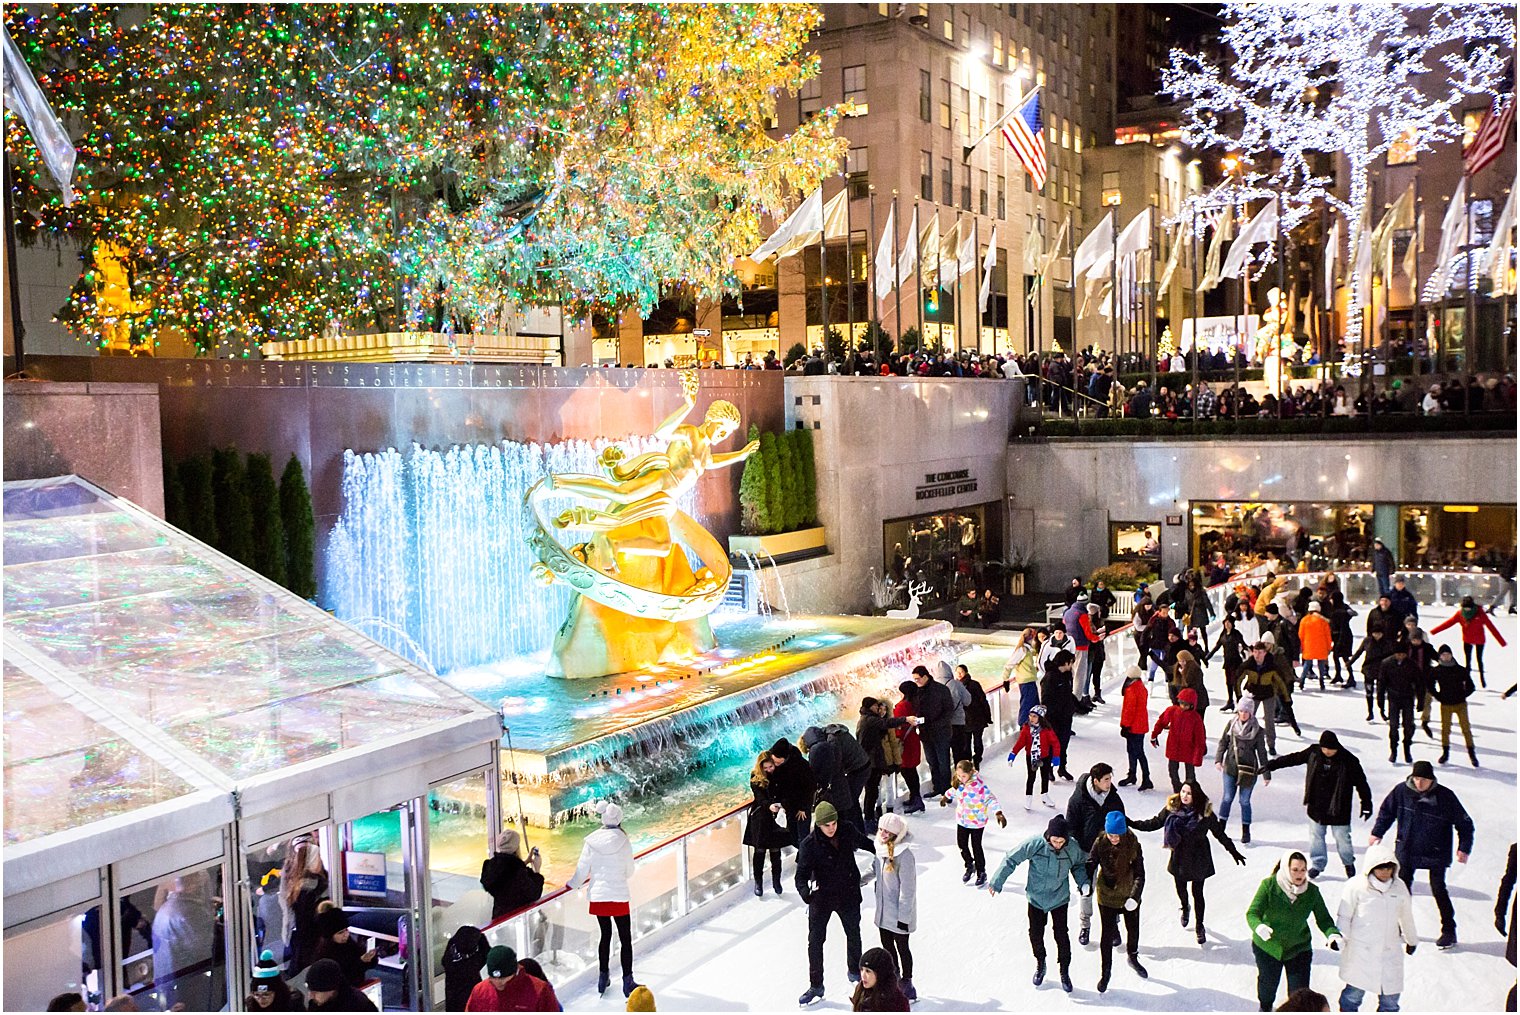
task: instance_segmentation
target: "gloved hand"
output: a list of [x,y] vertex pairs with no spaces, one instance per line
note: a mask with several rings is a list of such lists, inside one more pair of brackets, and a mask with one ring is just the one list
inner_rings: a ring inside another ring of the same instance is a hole
[[1137,900],[1133,898],[1128,898],[1125,902],[1123,907],[1126,911],[1131,912],[1135,911],[1138,907],[1139,904]]
[[1327,940],[1329,948],[1333,951],[1339,951],[1341,947],[1343,940],[1342,936],[1337,933],[1329,936]]
[[1247,861],[1243,854],[1235,853],[1233,857],[1237,865],[1246,865]]
[[1370,804],[1363,804],[1360,809],[1360,819],[1365,820],[1371,818],[1373,812]]
[[906,922],[898,921],[898,927],[899,931],[903,933],[909,933],[909,926]]
[[1058,770],[1062,767],[1063,763],[1061,757],[1053,757],[1051,760],[1051,764],[1052,768]]
[[1011,751],[1008,755],[1007,760],[1008,765],[1012,767],[1014,763],[1016,757],[1015,753]]
[[1007,820],[1003,812],[999,811],[994,815],[1000,828],[1007,828]]
[[813,893],[810,891],[801,892],[801,898],[805,905],[811,905],[813,898]]
[[1270,925],[1261,922],[1255,929],[1255,934],[1263,941],[1269,941],[1273,935],[1273,931]]
[[1406,955],[1411,955],[1415,954],[1416,950],[1416,945],[1413,944],[1409,944],[1405,946]]
[[1150,738],[1150,745],[1153,747],[1159,747],[1159,739],[1154,736]]
[[1078,890],[1079,895],[1084,898],[1090,896],[1092,892],[1092,888],[1090,884],[1082,884],[1084,885],[1079,885]]

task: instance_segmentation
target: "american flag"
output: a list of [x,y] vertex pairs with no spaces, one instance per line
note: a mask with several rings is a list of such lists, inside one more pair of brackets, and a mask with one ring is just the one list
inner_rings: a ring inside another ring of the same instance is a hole
[[1033,179],[1036,190],[1042,189],[1048,177],[1048,166],[1038,94],[1034,94],[1002,127],[1001,131],[1004,138]]
[[1483,121],[1476,135],[1464,154],[1464,173],[1470,176],[1479,172],[1497,159],[1511,138],[1514,120],[1514,103],[1511,98],[1497,101]]

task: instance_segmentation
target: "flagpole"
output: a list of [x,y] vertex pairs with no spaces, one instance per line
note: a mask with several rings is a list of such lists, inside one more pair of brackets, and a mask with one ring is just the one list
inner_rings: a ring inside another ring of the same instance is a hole
[[893,227],[893,240],[892,245],[893,255],[892,268],[895,294],[896,308],[894,322],[896,337],[893,345],[894,351],[899,350],[903,328],[901,320],[901,300],[902,296],[901,283],[897,278],[898,272],[897,259],[901,254],[898,237],[898,191],[894,187],[893,194],[893,205],[891,219]]
[[847,329],[848,339],[846,343],[847,350],[855,350],[853,290],[854,286],[852,246],[852,219],[851,208],[853,201],[849,192],[850,184],[847,174],[844,178],[846,225],[846,275]]
[[[877,335],[881,330],[880,319],[880,304],[875,294],[877,286],[875,257],[868,257],[868,296],[870,306],[867,319],[875,324],[871,341],[873,360],[878,351],[876,347]],[[875,194],[874,185],[868,185],[868,220],[869,238],[867,246],[870,251],[870,240],[877,240],[874,227],[874,214]]]
[[963,147],[963,164],[968,163],[972,153],[993,134],[997,132],[1009,118],[1022,110],[1025,104],[1042,89],[1043,84],[1037,84],[1029,93],[1019,93],[1020,86],[1016,79],[1014,84],[1015,96],[1013,103],[1005,114],[994,121],[991,127],[971,144]]
[[[1232,334],[1237,336],[1231,355],[1234,372],[1234,380],[1237,390],[1237,399],[1240,394],[1240,367],[1243,354],[1245,319],[1248,313],[1249,298],[1248,289],[1248,272],[1243,272],[1240,277],[1241,285],[1241,312],[1236,322],[1232,322]],[[1231,216],[1232,220],[1238,218],[1235,204],[1232,202],[1226,213]]]
[[1471,416],[1471,400],[1467,386],[1461,375],[1470,374],[1476,340],[1474,287],[1473,282],[1471,242],[1473,176],[1467,175],[1468,186],[1464,190],[1464,255],[1463,259],[1464,277],[1464,345],[1462,357],[1462,367],[1458,379],[1463,388],[1464,416]]
[[918,197],[915,201],[914,231],[915,255],[915,275],[917,279],[917,291],[919,343],[919,350],[926,352],[928,347],[924,314],[922,227],[918,225],[918,218],[916,214],[918,207]]
[[827,227],[828,227],[826,212],[821,218],[819,263],[820,267],[820,299],[821,321],[820,346],[824,356],[828,356],[827,335],[829,328],[829,314],[827,284],[828,285],[826,258]]
[[[1278,377],[1279,389],[1277,400],[1277,416],[1281,421],[1283,397],[1289,387],[1284,376],[1289,369],[1282,356],[1283,343],[1282,336],[1285,327],[1292,335],[1293,308],[1286,304],[1286,264],[1283,223],[1281,201],[1280,196],[1273,199],[1278,202],[1276,221],[1276,256],[1278,267],[1278,332],[1275,338],[1277,346],[1279,369]],[[1245,271],[1249,273],[1249,263]]]
[[[976,292],[976,350],[979,357],[983,351],[981,343],[983,318],[983,312],[981,306],[981,278],[984,271],[982,265],[983,257],[981,253],[979,232],[980,216],[974,216],[973,227],[973,246],[975,254],[976,274],[978,285]],[[990,298],[990,277],[989,279],[989,300]]]
[[937,323],[937,343],[942,356],[945,348],[943,329],[943,309],[941,303],[943,288],[943,280],[942,275],[944,238],[939,233],[938,206],[936,205],[934,211],[936,230],[936,276],[934,287],[937,300],[936,312],[938,317]]
[[[1420,217],[1419,174],[1416,173],[1414,181],[1414,228],[1410,237],[1413,268],[1410,278],[1412,310],[1412,329],[1411,340],[1412,376],[1418,381],[1422,374],[1420,353],[1421,341],[1424,332],[1421,294],[1418,282],[1419,274],[1419,265]],[[1414,395],[1419,396],[1421,384],[1415,383]]]
[[[1118,214],[1117,210],[1119,206],[1115,205],[1111,235],[1110,279],[1111,341],[1116,361],[1120,357],[1119,332],[1120,298],[1119,293],[1119,275],[1117,255],[1117,240],[1119,231]],[[1074,333],[1073,340],[1074,345],[1076,340]]]
[[956,216],[956,246],[955,275],[953,286],[952,323],[955,333],[954,352],[957,356],[963,346],[961,302],[962,292],[959,254],[961,245],[961,236],[959,229],[961,222],[959,212]]
[[[1196,202],[1193,207],[1190,238],[1192,247],[1191,252],[1191,271],[1194,294],[1195,316],[1191,346],[1193,374],[1193,409],[1192,416],[1196,424],[1198,414],[1200,375],[1199,364],[1201,355],[1200,346],[1199,324],[1203,316],[1199,305],[1197,249],[1198,232],[1197,227],[1197,207]],[[1177,343],[1180,349],[1181,328],[1179,324]]]

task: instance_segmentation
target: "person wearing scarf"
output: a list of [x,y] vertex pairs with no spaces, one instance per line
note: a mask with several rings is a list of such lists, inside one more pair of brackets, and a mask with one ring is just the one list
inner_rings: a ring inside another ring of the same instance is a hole
[[909,938],[916,925],[916,857],[906,843],[909,833],[907,822],[901,815],[890,812],[882,815],[878,825],[877,836],[885,851],[878,851],[873,860],[875,897],[875,924],[878,930],[882,948],[891,956],[901,974],[900,987],[910,1002],[918,997],[912,982],[914,962],[910,949]]
[[1260,1011],[1270,1011],[1285,971],[1288,994],[1309,986],[1313,953],[1309,920],[1314,919],[1332,950],[1340,949],[1342,939],[1319,890],[1308,878],[1308,860],[1300,850],[1288,850],[1269,876],[1263,880],[1247,910],[1246,919],[1252,933],[1252,945],[1258,973],[1257,986]]
[[1463,596],[1458,613],[1429,631],[1432,636],[1455,625],[1460,625],[1464,650],[1464,665],[1471,671],[1474,652],[1476,652],[1480,686],[1486,688],[1483,657],[1487,633],[1491,633],[1501,646],[1506,646],[1505,640],[1484,611],[1478,607],[1471,596]]
[[1181,910],[1181,925],[1187,927],[1191,916],[1196,916],[1196,938],[1199,944],[1206,943],[1204,884],[1215,872],[1208,836],[1213,835],[1238,864],[1244,865],[1247,861],[1230,839],[1219,817],[1213,811],[1208,798],[1196,780],[1187,780],[1177,793],[1169,797],[1160,812],[1150,819],[1129,819],[1127,828],[1137,831],[1163,831],[1163,847],[1171,852],[1167,871],[1172,875]]
[[1031,707],[1027,722],[1022,727],[1008,755],[1008,762],[1011,766],[1020,751],[1027,751],[1026,760],[1027,771],[1025,809],[1032,809],[1033,792],[1036,770],[1040,775],[1042,802],[1051,807],[1057,806],[1049,795],[1049,785],[1052,780],[1052,764],[1059,766],[1062,746],[1054,730],[1045,724],[1046,708],[1042,704]]
[[1216,752],[1216,769],[1223,773],[1224,790],[1219,813],[1220,820],[1227,827],[1231,806],[1238,793],[1241,805],[1242,843],[1250,843],[1251,798],[1258,775],[1270,783],[1269,759],[1263,730],[1255,717],[1256,702],[1247,695],[1238,702],[1236,715],[1220,738]]

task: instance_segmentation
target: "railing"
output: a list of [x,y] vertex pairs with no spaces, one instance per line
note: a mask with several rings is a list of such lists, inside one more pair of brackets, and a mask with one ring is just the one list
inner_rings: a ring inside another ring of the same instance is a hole
[[[1507,591],[1506,580],[1494,572],[1452,570],[1448,571],[1397,571],[1394,575],[1404,578],[1407,588],[1421,605],[1457,606],[1464,596],[1472,596],[1481,607],[1493,602]],[[1285,572],[1279,576],[1286,579],[1285,591],[1295,593],[1302,587],[1317,587],[1325,573],[1336,573],[1347,602],[1370,603],[1377,601],[1379,591],[1375,575],[1369,571],[1336,571],[1332,572]]]

